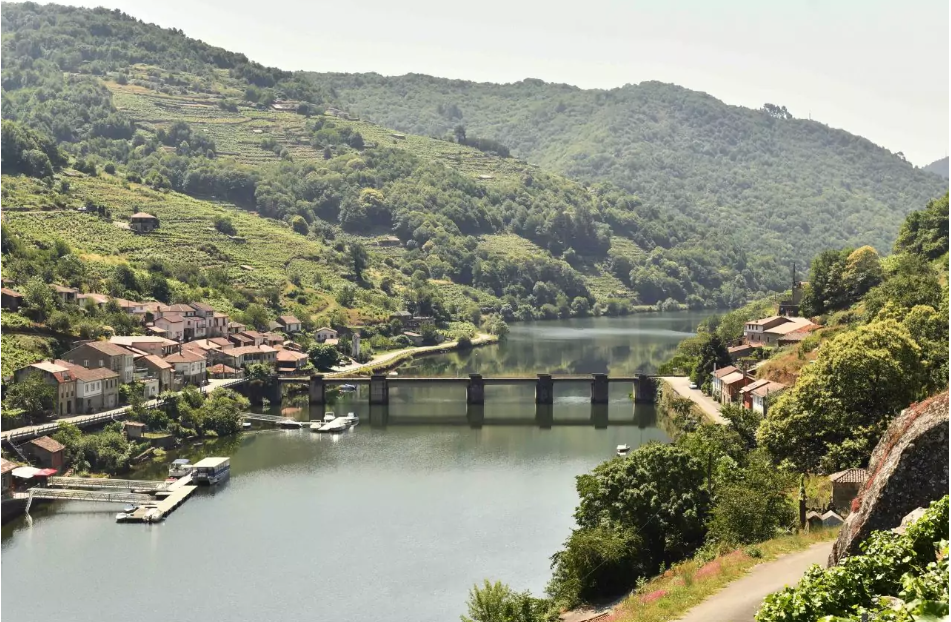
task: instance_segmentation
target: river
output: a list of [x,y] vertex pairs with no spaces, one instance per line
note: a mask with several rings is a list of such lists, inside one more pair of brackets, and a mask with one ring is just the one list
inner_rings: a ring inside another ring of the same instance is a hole
[[[2,529],[2,617],[14,620],[179,622],[297,620],[444,622],[459,619],[471,584],[490,578],[541,594],[550,575],[549,558],[569,534],[577,498],[573,479],[613,455],[615,446],[668,440],[651,406],[632,407],[628,387],[612,384],[607,420],[593,426],[587,385],[558,384],[554,406],[546,422],[537,423],[531,388],[489,386],[486,391],[485,426],[467,420],[463,387],[394,388],[386,416],[372,419],[363,394],[348,397],[333,407],[337,414],[352,410],[361,416],[361,425],[338,438],[304,431],[259,430],[196,449],[185,455],[232,455],[232,478],[224,485],[197,493],[161,525],[115,524],[115,505],[71,502],[33,509],[33,520],[17,519]],[[683,312],[514,325],[506,342],[466,352],[423,357],[396,370],[400,375],[531,374],[539,372],[628,374],[653,371],[693,329],[704,314]],[[320,411],[288,401],[282,410],[302,419],[323,415]],[[138,477],[163,478],[165,465],[154,465],[134,474]]]

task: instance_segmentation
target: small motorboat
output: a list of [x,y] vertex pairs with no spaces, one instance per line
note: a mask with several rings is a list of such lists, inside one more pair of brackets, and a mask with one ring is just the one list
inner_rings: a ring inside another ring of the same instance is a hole
[[116,514],[116,522],[119,523],[130,522],[134,516],[130,513],[121,512]]
[[189,459],[181,458],[173,461],[169,467],[168,472],[168,476],[171,478],[181,478],[192,472],[193,466]]
[[283,429],[300,429],[304,427],[305,423],[295,420],[290,419],[286,419],[279,422],[278,426]]
[[617,456],[626,456],[630,453],[631,449],[630,445],[625,444],[617,445],[616,452]]
[[344,416],[325,423],[316,430],[321,433],[342,433],[350,427]]
[[348,412],[344,419],[347,423],[349,427],[356,427],[359,423],[359,417],[352,412]]
[[123,513],[130,514],[134,512],[138,507],[137,505],[133,504],[127,504],[123,509]]
[[323,423],[328,423],[333,421],[337,418],[336,417],[333,411],[329,411],[327,412],[326,412],[323,418]]
[[247,421],[244,421],[242,424],[242,428],[246,430],[251,428],[252,426],[251,422]]
[[341,392],[353,392],[357,390],[357,389],[356,385],[350,384],[343,384],[339,386],[339,388]]

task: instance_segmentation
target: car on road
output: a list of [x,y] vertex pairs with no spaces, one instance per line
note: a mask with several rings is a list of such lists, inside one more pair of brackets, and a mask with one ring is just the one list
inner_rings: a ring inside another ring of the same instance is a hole
[[688,386],[690,387],[688,388],[694,390],[698,389],[698,387],[696,383],[691,382]]

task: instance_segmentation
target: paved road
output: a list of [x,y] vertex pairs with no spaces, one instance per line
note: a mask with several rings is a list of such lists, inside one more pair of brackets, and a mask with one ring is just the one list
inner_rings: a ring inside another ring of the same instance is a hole
[[[391,361],[407,353],[411,353],[415,355],[424,354],[441,350],[455,348],[457,344],[454,340],[431,346],[416,347],[412,347],[391,351],[385,352],[375,357],[367,363],[353,363],[343,366],[335,367],[328,376],[338,376],[350,373],[356,373]],[[471,341],[474,346],[481,345],[492,339],[491,335],[480,333]]]
[[686,613],[679,622],[752,622],[763,600],[767,595],[780,590],[784,587],[794,585],[811,565],[818,564],[824,568],[834,542],[829,541],[815,544],[803,551],[786,555],[772,561],[755,566],[748,575],[727,585],[726,587]]
[[698,389],[689,389],[690,380],[689,377],[662,377],[678,394],[693,401],[713,422],[724,425],[729,422],[720,415],[719,405],[711,398],[705,395]]

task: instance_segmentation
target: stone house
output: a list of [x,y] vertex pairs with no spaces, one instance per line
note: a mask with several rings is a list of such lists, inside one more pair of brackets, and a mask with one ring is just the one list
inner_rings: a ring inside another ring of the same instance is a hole
[[407,331],[402,334],[409,339],[411,343],[415,346],[421,346],[423,343],[423,337],[420,333],[409,331]]
[[143,212],[139,212],[132,215],[130,219],[130,229],[139,233],[147,233],[159,228],[159,219],[153,215]]
[[64,465],[64,454],[65,446],[48,436],[44,436],[31,440],[24,444],[23,448],[26,456],[39,463],[41,467],[54,469],[61,471]]
[[781,316],[777,315],[745,323],[744,329],[744,339],[748,345],[777,346],[780,338],[789,333],[804,329],[813,324],[809,319],[800,317]]
[[309,359],[308,355],[302,352],[297,352],[292,350],[282,349],[276,352],[275,357],[278,373],[292,373],[304,367]]
[[79,293],[79,290],[74,288],[58,285],[53,285],[52,289],[55,295],[60,298],[61,302],[65,304],[76,304]]
[[162,357],[173,353],[178,350],[179,344],[176,342],[167,338],[158,336],[114,336],[110,338],[109,342],[137,351]]
[[296,333],[302,331],[302,324],[299,319],[292,315],[285,315],[278,318],[278,322],[286,333]]
[[316,339],[319,343],[323,343],[330,339],[334,339],[338,338],[338,332],[332,328],[326,327],[322,327],[317,330],[315,334]]
[[110,299],[106,295],[95,293],[86,293],[77,295],[77,303],[81,308],[88,309],[93,308],[102,309],[107,305]]
[[118,389],[120,382],[119,374],[105,367],[90,369],[61,360],[56,360],[55,364],[65,366],[76,379],[75,408],[77,414],[90,414],[118,407]]
[[148,426],[144,423],[132,421],[126,421],[124,424],[124,428],[127,438],[132,439],[139,439],[143,438],[144,433],[148,431]]
[[146,354],[135,359],[135,380],[144,382],[152,380],[157,380],[158,384],[158,392],[160,393],[174,389],[173,380],[173,366],[158,355]]
[[62,358],[70,363],[90,369],[105,367],[117,373],[124,384],[132,382],[134,371],[134,356],[132,352],[117,344],[105,341],[91,341],[81,344],[63,354]]
[[266,340],[266,338],[264,334],[254,330],[246,330],[240,334],[251,340],[250,345],[258,346],[264,344]]
[[23,304],[23,295],[9,288],[4,287],[0,289],[0,308],[16,312]]
[[254,363],[265,363],[273,366],[276,362],[277,354],[278,350],[266,345],[249,345],[235,348],[221,352],[219,357],[223,363],[230,367],[237,369],[241,369],[246,365]]
[[13,492],[13,479],[12,472],[18,465],[13,462],[3,458],[0,458],[0,495],[5,497],[9,494]]
[[67,366],[48,361],[42,361],[18,370],[14,373],[15,381],[21,382],[31,374],[38,374],[46,382],[56,388],[55,400],[53,411],[57,416],[66,416],[75,414],[76,379]]
[[177,388],[189,384],[200,386],[204,385],[206,381],[206,375],[207,357],[193,350],[183,350],[168,356],[164,360],[173,366],[174,372],[174,382]]
[[852,468],[832,474],[828,477],[832,485],[832,507],[842,513],[847,514],[851,511],[851,505],[868,478],[868,473],[866,469],[856,468]]

